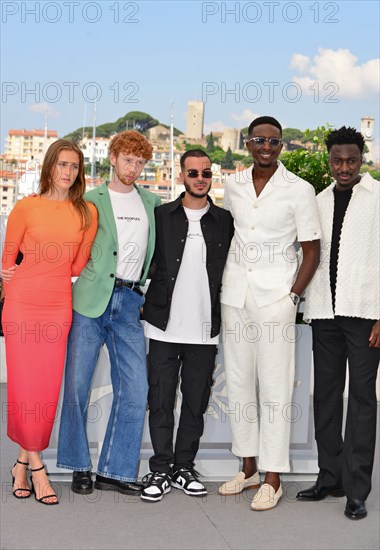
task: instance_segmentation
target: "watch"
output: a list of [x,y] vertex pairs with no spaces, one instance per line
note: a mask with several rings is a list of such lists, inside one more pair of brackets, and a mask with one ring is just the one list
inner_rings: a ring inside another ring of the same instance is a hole
[[291,292],[290,291],[289,296],[292,301],[294,305],[298,305],[298,304],[300,301],[300,296],[293,292]]

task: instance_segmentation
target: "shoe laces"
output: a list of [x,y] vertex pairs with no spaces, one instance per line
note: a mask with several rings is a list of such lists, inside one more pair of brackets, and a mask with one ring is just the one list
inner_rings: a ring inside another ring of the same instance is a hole
[[143,480],[142,478],[142,483],[146,484],[155,485],[159,485],[164,482],[162,481],[168,480],[166,481],[170,482],[170,477],[169,475],[165,473],[155,472],[151,472],[144,476]]
[[175,476],[180,474],[188,480],[194,481],[198,481],[198,476],[199,478],[201,474],[194,469],[185,468],[181,468],[177,470],[176,470],[173,475]]

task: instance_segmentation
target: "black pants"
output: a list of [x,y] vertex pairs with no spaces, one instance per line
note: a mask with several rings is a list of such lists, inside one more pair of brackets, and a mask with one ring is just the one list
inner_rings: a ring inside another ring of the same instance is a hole
[[[366,499],[370,491],[375,448],[377,403],[376,398],[376,378],[380,355],[380,349],[368,347],[368,340],[374,321],[363,319],[337,316],[331,320],[316,320],[312,322],[313,336],[314,380],[314,408],[315,434],[318,450],[318,463],[320,470],[318,482],[324,485],[342,485],[348,498]],[[349,385],[348,406],[344,441],[342,437],[343,405],[343,395],[345,384],[347,358],[349,367]]]
[[[150,459],[150,470],[154,472],[162,472],[169,473],[173,464],[173,470],[184,467],[191,469],[194,465],[194,460],[199,447],[199,440],[203,433],[204,423],[203,415],[207,409],[212,383],[212,376],[215,365],[216,345],[179,344],[150,340],[149,347],[149,391],[148,395],[150,435],[155,455]],[[182,399],[181,411],[174,452],[173,450],[174,411],[176,392],[180,370]]]

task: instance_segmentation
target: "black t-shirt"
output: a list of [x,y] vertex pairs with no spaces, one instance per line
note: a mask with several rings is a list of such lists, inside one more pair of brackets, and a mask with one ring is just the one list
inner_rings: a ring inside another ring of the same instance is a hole
[[337,274],[337,269],[339,250],[341,230],[345,214],[352,195],[352,189],[345,191],[337,191],[334,187],[334,210],[333,225],[330,258],[330,281],[333,305],[333,309],[335,310],[335,297]]

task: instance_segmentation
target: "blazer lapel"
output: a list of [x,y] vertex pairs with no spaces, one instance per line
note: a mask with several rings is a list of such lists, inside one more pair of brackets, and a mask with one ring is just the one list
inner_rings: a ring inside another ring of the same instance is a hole
[[137,190],[144,205],[148,217],[150,232],[155,225],[154,212],[155,205],[153,197],[146,193],[139,187],[135,186]]
[[115,243],[117,241],[117,232],[115,220],[110,198],[108,190],[105,183],[99,190],[99,200],[101,208]]

